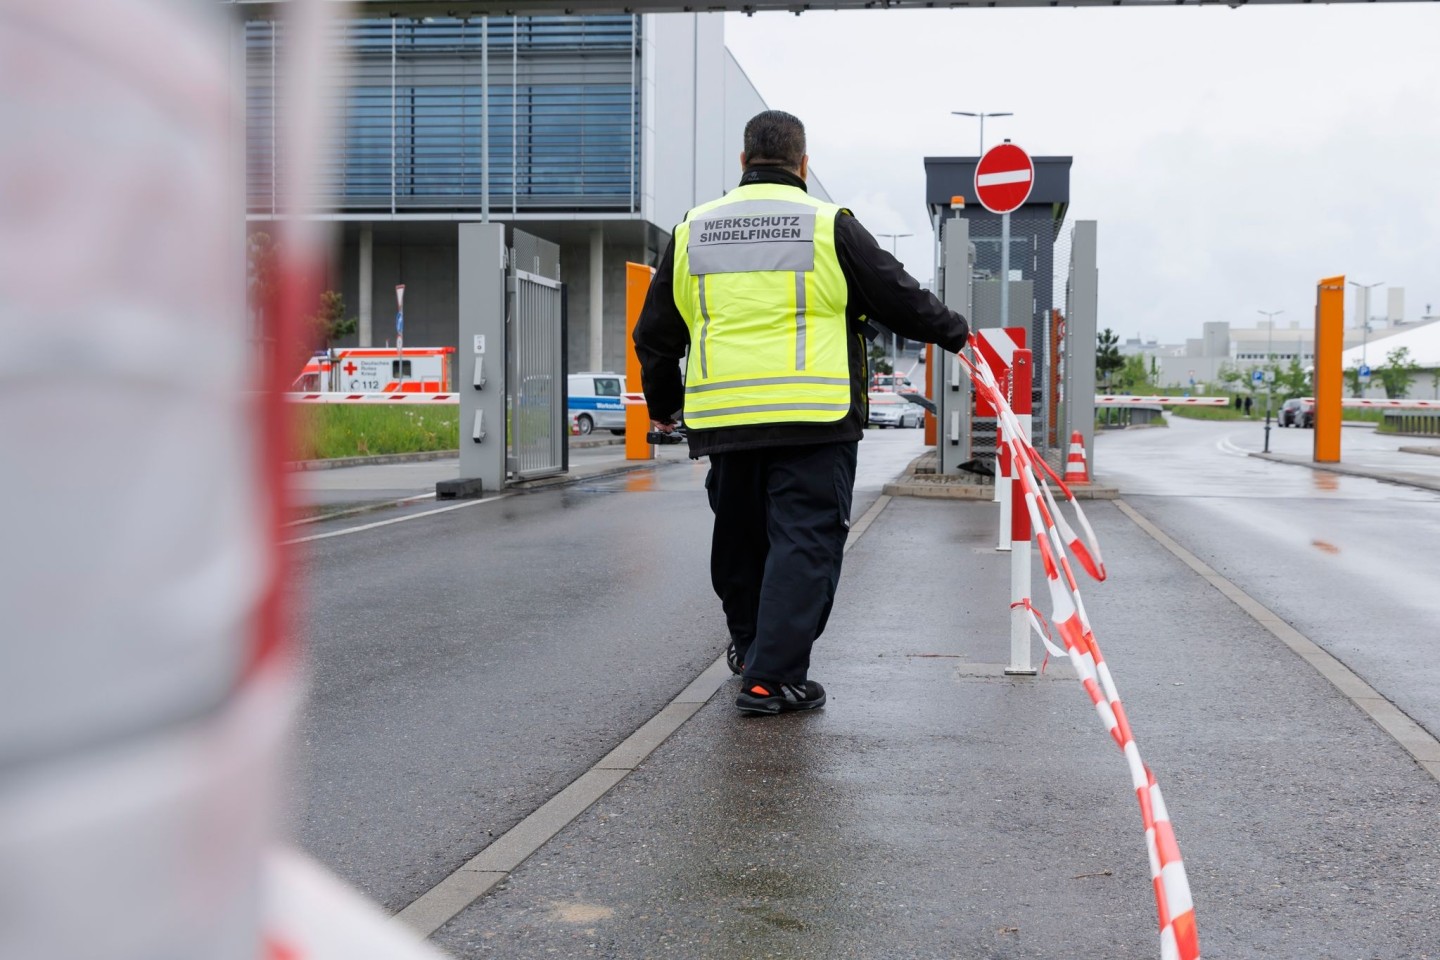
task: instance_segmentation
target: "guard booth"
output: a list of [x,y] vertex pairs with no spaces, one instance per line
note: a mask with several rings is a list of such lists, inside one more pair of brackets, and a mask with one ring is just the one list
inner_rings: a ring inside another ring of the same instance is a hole
[[502,489],[507,482],[557,475],[568,470],[565,290],[560,280],[559,246],[551,242],[493,223],[466,223],[459,226],[459,346],[457,370],[461,434],[459,484],[441,486],[440,496],[464,496]]
[[[1056,362],[1054,344],[1058,315],[1063,315],[1069,257],[1068,236],[1062,231],[1068,207],[1071,157],[1033,157],[1034,184],[1026,203],[1010,214],[1009,278],[1001,278],[1001,217],[981,207],[973,192],[978,157],[926,157],[926,203],[938,240],[937,293],[947,305],[967,316],[973,330],[1024,327],[1033,357],[1032,440],[1037,450],[1049,454],[1055,418]],[[996,454],[995,418],[977,416],[968,379],[953,354],[939,352],[930,374],[939,412],[937,442],[941,473],[951,474],[974,468],[987,469]],[[1001,317],[1001,282],[1008,282],[1008,317]]]

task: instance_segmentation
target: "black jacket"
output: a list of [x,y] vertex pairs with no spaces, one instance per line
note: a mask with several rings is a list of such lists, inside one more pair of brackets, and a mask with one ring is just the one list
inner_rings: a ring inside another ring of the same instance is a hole
[[[969,333],[967,321],[924,290],[847,210],[835,219],[836,252],[848,286],[847,318],[852,330],[860,330],[866,319],[877,321],[904,338],[936,343],[953,352],[965,346]],[[633,335],[642,374],[642,385],[651,419],[664,422],[677,419],[683,406],[684,389],[679,364],[689,345],[689,331],[673,297],[674,244],[673,233],[654,277]],[[868,361],[859,338],[847,337],[852,385],[852,406],[846,417],[834,423],[723,427],[688,431],[691,458],[753,448],[857,440],[862,436],[868,415]],[[806,189],[803,179],[787,171],[769,166],[747,168],[740,184],[777,183]]]

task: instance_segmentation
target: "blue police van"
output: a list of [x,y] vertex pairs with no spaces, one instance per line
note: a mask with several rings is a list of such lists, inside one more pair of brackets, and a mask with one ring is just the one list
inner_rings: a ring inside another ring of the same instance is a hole
[[625,377],[611,372],[582,372],[568,375],[568,416],[571,422],[577,425],[580,434],[587,435],[598,429],[607,429],[617,435],[624,434],[625,412],[622,398],[625,391]]

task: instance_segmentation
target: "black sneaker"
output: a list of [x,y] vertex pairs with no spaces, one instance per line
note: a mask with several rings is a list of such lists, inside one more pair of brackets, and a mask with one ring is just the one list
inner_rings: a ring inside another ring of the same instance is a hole
[[756,681],[749,683],[736,700],[736,706],[743,712],[761,714],[776,714],[783,712],[817,709],[825,704],[827,698],[824,689],[817,681],[810,680],[797,684],[775,684],[768,681]]
[[733,639],[727,648],[726,655],[727,666],[734,675],[738,676],[743,673],[744,665],[743,658],[737,649]]

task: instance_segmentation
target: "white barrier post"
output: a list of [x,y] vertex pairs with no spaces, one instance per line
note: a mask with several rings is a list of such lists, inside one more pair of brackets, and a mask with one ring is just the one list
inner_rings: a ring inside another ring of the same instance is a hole
[[[1010,637],[1010,662],[1005,672],[1009,675],[1033,675],[1037,672],[1031,662],[1031,633],[1029,605],[1031,597],[1031,522],[1018,469],[1012,469],[1014,476],[1007,485],[1010,489],[1011,582]],[[1015,352],[1009,374],[1010,401],[1021,431],[1020,441],[1030,443],[1032,412],[1032,354],[1030,350],[1022,349]]]

